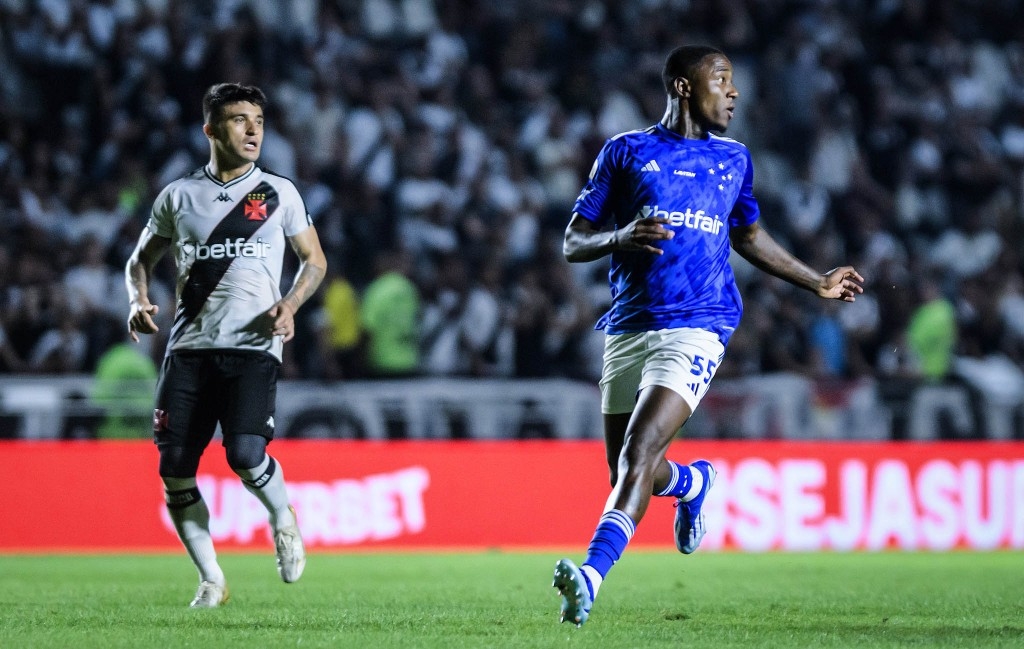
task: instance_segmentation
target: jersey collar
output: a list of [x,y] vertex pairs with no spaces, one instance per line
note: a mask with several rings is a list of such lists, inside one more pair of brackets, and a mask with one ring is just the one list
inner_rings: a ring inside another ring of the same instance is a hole
[[702,146],[710,142],[712,138],[710,132],[702,139],[687,138],[678,133],[669,129],[660,122],[655,124],[656,130],[664,137],[682,143],[694,146]]
[[257,166],[254,162],[251,166],[250,169],[241,175],[225,183],[222,182],[214,176],[210,169],[209,162],[203,168],[204,174],[206,177],[219,186],[226,188],[230,187],[248,178],[255,173],[257,169]]

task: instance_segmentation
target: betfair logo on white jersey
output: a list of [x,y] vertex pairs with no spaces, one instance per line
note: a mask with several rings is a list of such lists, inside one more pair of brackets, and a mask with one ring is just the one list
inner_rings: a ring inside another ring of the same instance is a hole
[[184,251],[187,256],[194,256],[195,260],[236,258],[240,257],[251,258],[265,258],[269,255],[271,246],[260,238],[254,242],[241,238],[233,239],[225,239],[224,243],[204,244],[189,242],[183,245]]
[[690,207],[684,212],[659,209],[659,205],[651,206],[645,204],[637,214],[637,218],[660,217],[668,220],[668,224],[675,227],[684,227],[718,235],[724,222],[715,217],[707,215],[703,210],[692,211]]

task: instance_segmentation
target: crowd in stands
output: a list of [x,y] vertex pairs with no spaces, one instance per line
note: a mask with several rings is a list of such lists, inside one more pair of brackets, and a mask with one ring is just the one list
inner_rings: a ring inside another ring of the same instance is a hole
[[[659,73],[665,53],[680,43],[705,43],[723,48],[734,64],[740,102],[728,134],[750,146],[763,225],[790,250],[820,270],[852,262],[866,279],[866,292],[852,305],[819,300],[735,261],[747,310],[719,376],[789,371],[825,379],[902,376],[942,380],[958,367],[984,377],[998,363],[1003,376],[1019,376],[1024,350],[1024,13],[1013,0],[299,0],[0,0],[0,373],[92,373],[108,351],[124,341],[128,308],[122,271],[158,190],[209,158],[200,109],[202,93],[213,82],[257,83],[270,96],[261,165],[296,181],[320,233],[331,267],[323,289],[302,311],[284,368],[285,377],[329,380],[389,376],[598,377],[602,335],[592,327],[609,302],[605,261],[568,265],[561,256],[562,233],[601,143],[613,134],[654,124],[665,105]],[[173,310],[173,273],[167,259],[155,289],[165,333]],[[159,360],[165,342],[158,334],[137,348]]]

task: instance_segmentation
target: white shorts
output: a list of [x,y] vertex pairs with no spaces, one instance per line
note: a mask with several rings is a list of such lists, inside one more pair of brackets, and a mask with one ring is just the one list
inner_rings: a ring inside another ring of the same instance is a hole
[[724,356],[725,350],[717,335],[702,329],[678,328],[636,333],[606,335],[602,376],[600,386],[603,414],[620,414],[633,412],[639,392],[648,386],[659,385],[677,392],[694,411],[705,394]]

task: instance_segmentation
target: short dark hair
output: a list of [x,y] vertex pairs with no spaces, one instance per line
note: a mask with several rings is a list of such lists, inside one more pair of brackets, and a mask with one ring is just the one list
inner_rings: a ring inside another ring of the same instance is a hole
[[243,101],[262,107],[267,103],[267,97],[261,89],[255,86],[236,83],[219,83],[209,87],[203,97],[203,115],[205,123],[212,124],[214,120],[219,114],[223,106],[227,104]]
[[705,57],[712,55],[718,55],[725,56],[721,50],[710,46],[698,45],[685,45],[673,49],[666,58],[662,74],[662,80],[666,91],[670,96],[673,92],[674,80],[679,77],[684,77],[692,81],[696,73],[698,67]]

